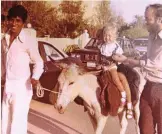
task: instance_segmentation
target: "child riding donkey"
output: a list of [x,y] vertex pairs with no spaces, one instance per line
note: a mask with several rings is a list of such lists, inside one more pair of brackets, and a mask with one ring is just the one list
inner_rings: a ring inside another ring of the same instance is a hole
[[[130,119],[133,117],[132,106],[131,97],[130,88],[127,80],[124,74],[117,72],[117,68],[120,63],[116,63],[112,60],[110,60],[110,62],[108,61],[102,66],[104,71],[105,71],[110,74],[114,83],[119,90],[121,95],[120,105],[118,111],[119,112],[121,112],[126,104],[127,104],[127,109],[126,116],[129,120]],[[121,54],[123,53],[123,51],[122,49],[116,41],[117,33],[117,29],[115,25],[113,24],[109,24],[103,28],[103,42],[100,47],[101,57],[106,57],[107,59],[111,59],[111,56],[116,53]]]

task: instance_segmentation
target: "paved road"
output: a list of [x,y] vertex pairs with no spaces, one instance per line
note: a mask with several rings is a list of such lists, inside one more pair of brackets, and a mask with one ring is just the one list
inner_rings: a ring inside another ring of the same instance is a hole
[[[92,125],[88,116],[86,112],[84,112],[84,108],[81,106],[77,105],[74,103],[70,104],[67,110],[64,114],[60,114],[56,111],[52,105],[47,104],[32,100],[29,114],[28,133],[29,134],[94,134],[93,130]],[[118,118],[116,117],[109,117],[106,124],[103,134],[119,134],[119,127]],[[128,127],[127,132],[126,134],[135,134],[135,129],[134,120],[130,120],[129,123]]]

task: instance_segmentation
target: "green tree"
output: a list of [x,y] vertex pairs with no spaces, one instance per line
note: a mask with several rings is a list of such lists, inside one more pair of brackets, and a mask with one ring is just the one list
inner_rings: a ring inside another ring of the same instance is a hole
[[135,19],[132,24],[132,25],[136,27],[141,27],[139,28],[144,27],[145,27],[145,20],[143,16],[135,15],[134,17]]
[[126,22],[125,22],[123,17],[120,15],[114,15],[115,20],[118,30],[119,30],[124,26],[126,25]]
[[118,33],[119,31],[119,36],[123,36],[123,35],[125,31],[130,29],[132,27],[130,25],[126,23],[127,24],[124,24],[119,28]]
[[78,36],[82,31],[84,28],[86,24],[86,22],[83,18],[84,13],[85,9],[83,5],[83,2],[81,1],[62,1],[62,2],[59,6],[59,27],[57,32],[58,36],[63,37],[67,37],[74,38]]
[[[112,23],[112,22],[116,24],[117,28],[120,29],[122,25],[126,25],[125,24],[123,17],[120,15],[116,15],[116,14],[112,12],[110,5],[110,3],[111,5],[110,0],[101,0],[103,1],[98,1],[98,3],[96,7],[96,13],[91,19],[91,24],[92,26],[90,27],[95,27],[97,30],[95,30],[96,35],[97,34],[98,29],[104,28],[102,27],[108,24],[108,23]],[[94,30],[91,31],[93,32],[92,35],[94,35]]]
[[53,34],[57,26],[57,10],[45,1],[20,1],[19,4],[21,3],[28,11],[28,21],[26,22],[30,22],[35,30],[37,31],[37,36],[41,36],[40,37],[47,35],[47,34],[52,36],[53,38],[54,34]]
[[12,6],[18,2],[15,1],[1,1],[1,10],[2,14],[7,15],[8,9],[12,7]]
[[129,38],[135,38],[144,37],[148,36],[148,32],[145,26],[145,22],[143,16],[140,16],[136,15],[134,20],[130,25],[126,25],[121,28],[124,28],[120,30],[120,36],[125,36]]
[[133,27],[129,29],[122,32],[121,36],[123,36],[134,39],[137,38],[144,37],[148,36],[148,33],[146,29],[135,27]]
[[106,24],[111,22],[114,21],[114,15],[113,17],[112,12],[110,6],[110,1],[108,0],[104,0],[100,1],[101,2],[97,5],[96,10],[96,21],[99,27],[101,28],[106,25]]

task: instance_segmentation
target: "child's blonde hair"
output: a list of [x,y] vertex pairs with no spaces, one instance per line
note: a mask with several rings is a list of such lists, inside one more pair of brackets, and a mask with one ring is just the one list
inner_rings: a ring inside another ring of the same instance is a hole
[[103,27],[103,38],[105,34],[109,32],[112,36],[114,41],[115,39],[116,41],[117,35],[117,28],[115,23],[111,23],[107,24],[107,25]]

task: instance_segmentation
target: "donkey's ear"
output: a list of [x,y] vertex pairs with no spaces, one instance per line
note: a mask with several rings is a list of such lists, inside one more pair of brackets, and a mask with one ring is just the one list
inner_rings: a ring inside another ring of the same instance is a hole
[[60,63],[62,62],[58,63],[55,63],[55,64],[58,68],[63,69],[67,68],[69,65],[65,63]]

